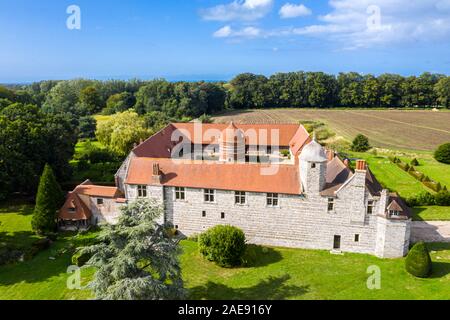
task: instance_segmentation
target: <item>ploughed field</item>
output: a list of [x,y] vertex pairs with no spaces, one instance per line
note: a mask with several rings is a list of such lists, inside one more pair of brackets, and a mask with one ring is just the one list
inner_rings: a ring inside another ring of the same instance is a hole
[[267,109],[265,110],[251,110],[235,111],[214,117],[216,123],[226,123],[233,120],[237,123],[255,124],[260,123],[299,123],[299,121],[321,121],[328,125],[336,134],[350,140],[360,133],[367,135],[373,146],[395,149],[433,151],[441,144],[450,142],[450,111],[414,110],[399,110],[333,109],[322,110],[318,109]]

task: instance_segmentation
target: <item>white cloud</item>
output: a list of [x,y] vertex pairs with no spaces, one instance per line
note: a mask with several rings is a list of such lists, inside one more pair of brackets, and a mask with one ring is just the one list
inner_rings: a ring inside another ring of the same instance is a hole
[[[235,30],[228,26],[217,31],[213,36],[222,38],[293,37],[313,37],[336,43],[340,48],[349,49],[377,47],[396,45],[402,45],[406,43],[434,43],[450,40],[450,0],[329,0],[330,11],[317,17],[317,23],[300,27],[292,26],[283,26],[273,29],[268,29],[251,27]],[[233,13],[234,17],[247,18],[241,20],[251,20],[249,12],[263,12],[259,9],[274,1],[264,0],[232,2],[234,6],[239,6],[239,10]],[[241,14],[246,11],[246,15]]]
[[302,4],[296,5],[297,4],[285,3],[287,4],[283,5],[279,12],[281,18],[285,19],[298,17],[310,15],[312,14],[312,11],[308,8]]
[[213,36],[217,38],[254,38],[259,37],[262,35],[262,31],[258,28],[252,27],[246,27],[242,29],[236,30],[232,29],[230,26],[226,26],[216,31]]
[[200,14],[203,19],[211,21],[231,21],[235,20],[252,21],[260,19],[267,15],[271,11],[274,1],[275,0],[234,0],[233,2],[226,4],[219,5],[209,8],[200,10]]

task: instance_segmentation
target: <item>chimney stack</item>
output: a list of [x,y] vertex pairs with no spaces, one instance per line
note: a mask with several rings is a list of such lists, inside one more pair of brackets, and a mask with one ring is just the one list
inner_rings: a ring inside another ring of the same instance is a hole
[[327,150],[327,158],[329,162],[333,160],[334,159],[336,155],[334,151],[332,150]]
[[366,171],[367,169],[367,164],[365,160],[357,160],[356,165],[356,170],[359,171]]
[[158,163],[154,163],[153,166],[152,178],[152,182],[155,184],[161,184],[162,180],[162,175],[159,164]]
[[346,167],[349,168],[350,168],[350,160],[349,159],[345,159],[343,162]]

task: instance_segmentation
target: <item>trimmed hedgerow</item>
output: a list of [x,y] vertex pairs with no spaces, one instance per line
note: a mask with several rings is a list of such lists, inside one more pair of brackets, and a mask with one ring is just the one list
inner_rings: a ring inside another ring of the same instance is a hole
[[231,226],[224,226],[220,225],[210,229],[199,236],[199,246],[200,252],[204,257],[222,267],[226,267],[226,268],[238,266],[242,264],[242,258],[246,250],[246,241],[244,232],[238,228]]
[[405,265],[407,272],[416,277],[421,278],[428,278],[432,271],[432,261],[428,250],[424,242],[420,242],[415,245],[410,251],[405,261]]

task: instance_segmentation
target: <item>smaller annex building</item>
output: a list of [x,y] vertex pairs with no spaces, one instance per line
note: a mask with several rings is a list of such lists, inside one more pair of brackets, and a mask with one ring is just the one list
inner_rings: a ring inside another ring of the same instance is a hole
[[65,230],[72,230],[85,229],[92,225],[97,225],[103,223],[113,223],[117,220],[120,213],[119,207],[127,201],[123,198],[123,194],[118,188],[101,186],[94,185],[90,180],[86,180],[85,182],[78,186],[71,192],[67,196],[66,200],[58,215],[58,227]]

